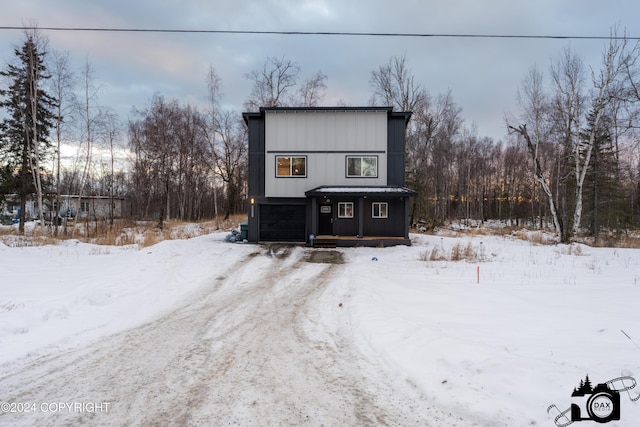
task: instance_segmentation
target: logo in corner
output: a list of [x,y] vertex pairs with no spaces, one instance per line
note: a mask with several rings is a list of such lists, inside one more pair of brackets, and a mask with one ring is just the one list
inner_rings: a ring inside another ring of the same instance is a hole
[[579,386],[574,389],[571,395],[572,399],[571,407],[561,412],[554,403],[548,407],[547,412],[558,411],[554,421],[557,427],[565,427],[577,421],[593,421],[599,423],[606,423],[616,420],[620,420],[620,392],[627,392],[630,400],[635,402],[640,399],[640,395],[632,396],[630,392],[636,385],[636,381],[633,377],[627,376],[619,377],[593,386],[588,374],[584,380],[580,380]]

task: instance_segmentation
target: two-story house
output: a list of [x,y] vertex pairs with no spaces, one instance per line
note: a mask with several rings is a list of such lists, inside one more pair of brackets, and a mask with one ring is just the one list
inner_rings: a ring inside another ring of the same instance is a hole
[[259,112],[242,113],[249,132],[248,196],[249,200],[248,237],[249,242],[270,241],[309,242],[334,241],[337,246],[368,246],[410,244],[408,219],[409,199],[415,192],[405,187],[405,133],[407,124],[411,116],[411,112],[394,112],[391,107],[317,107],[313,108],[261,108]]

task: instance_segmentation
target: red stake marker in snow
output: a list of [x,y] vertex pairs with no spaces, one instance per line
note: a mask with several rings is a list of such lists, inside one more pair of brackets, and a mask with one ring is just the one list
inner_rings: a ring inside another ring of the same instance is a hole
[[480,280],[480,266],[477,266],[477,284],[479,284]]

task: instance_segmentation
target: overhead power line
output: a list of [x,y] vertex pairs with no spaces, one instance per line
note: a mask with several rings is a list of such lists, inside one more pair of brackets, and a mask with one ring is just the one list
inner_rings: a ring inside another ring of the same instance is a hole
[[417,38],[486,38],[509,39],[553,39],[596,40],[640,40],[640,37],[611,35],[607,36],[597,35],[539,35],[525,34],[521,35],[513,34],[485,34],[463,33],[409,33],[387,32],[345,32],[323,31],[271,31],[249,30],[208,30],[148,28],[112,28],[90,27],[46,27],[0,26],[0,30],[39,30],[73,32],[119,32],[142,33],[171,33],[204,34],[261,35],[280,35],[291,36],[295,35],[310,36],[344,36],[367,37],[394,37]]

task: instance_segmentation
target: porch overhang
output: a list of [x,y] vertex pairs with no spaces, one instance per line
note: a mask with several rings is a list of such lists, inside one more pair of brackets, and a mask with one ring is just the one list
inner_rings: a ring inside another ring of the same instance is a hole
[[[411,244],[408,234],[408,220],[409,198],[418,195],[414,190],[399,186],[327,186],[313,188],[305,192],[308,201],[310,220],[310,236],[316,237],[312,246],[387,246]],[[374,208],[380,209],[384,205],[384,214],[374,215]],[[339,213],[341,204],[345,210],[342,214]]]
[[417,196],[417,192],[414,191],[405,187],[391,186],[321,186],[305,192],[305,196],[310,197],[363,197],[372,196],[388,198],[400,198]]

